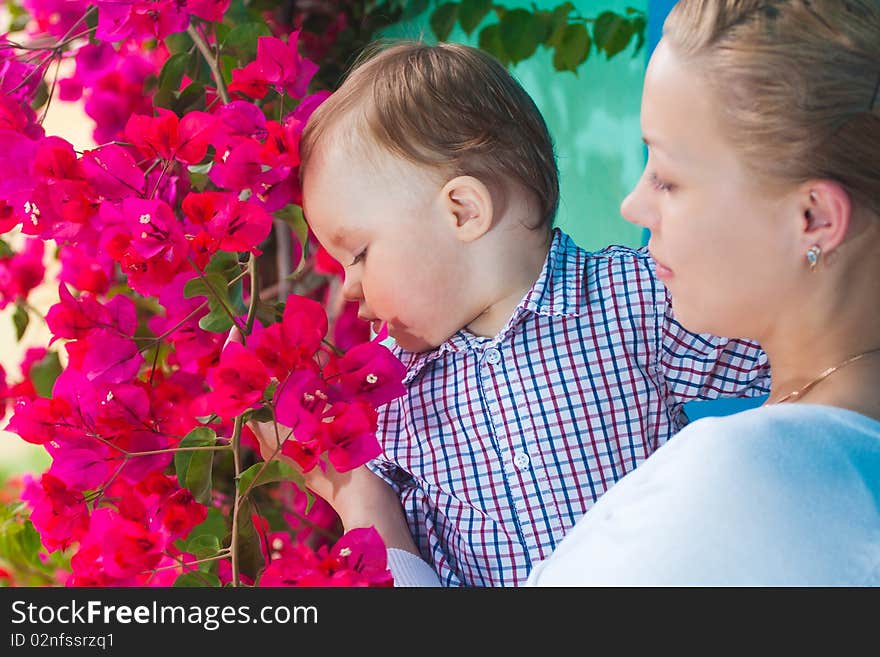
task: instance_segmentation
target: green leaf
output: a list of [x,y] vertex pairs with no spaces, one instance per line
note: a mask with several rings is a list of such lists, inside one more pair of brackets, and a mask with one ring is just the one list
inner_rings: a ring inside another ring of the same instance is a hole
[[593,38],[597,49],[605,51],[607,59],[612,57],[626,48],[633,34],[631,25],[629,21],[613,12],[605,11],[597,17],[593,26]]
[[458,12],[458,19],[462,29],[469,36],[482,21],[491,9],[492,4],[492,0],[462,0]]
[[449,3],[447,2],[437,7],[431,15],[429,21],[431,27],[438,41],[446,41],[448,38],[455,24],[457,18],[459,6],[457,3]]
[[403,11],[401,15],[401,21],[408,21],[420,15],[428,8],[429,0],[406,0],[403,4]]
[[260,537],[253,523],[254,508],[248,497],[244,499],[239,509],[238,554],[241,571],[253,579],[263,566],[264,562]]
[[478,42],[479,48],[491,54],[503,64],[506,66],[510,60],[506,52],[501,39],[501,35],[500,24],[492,24],[482,29],[479,35]]
[[181,575],[174,582],[173,587],[222,587],[221,581],[216,575],[201,571],[196,572],[188,572]]
[[589,56],[591,41],[588,31],[583,24],[569,24],[565,29],[555,49],[553,60],[554,67],[560,71],[575,71]]
[[183,77],[185,69],[193,56],[186,52],[174,54],[167,60],[163,66],[159,76],[159,88],[169,90],[175,92],[179,90]]
[[647,26],[646,20],[644,16],[638,16],[631,19],[631,27],[637,38],[636,44],[634,49],[633,56],[639,53],[645,44],[645,34]]
[[208,513],[206,519],[200,524],[193,528],[188,537],[190,541],[198,537],[208,535],[217,538],[219,544],[227,537],[228,531],[227,520],[223,513],[214,507],[208,509]]
[[565,30],[568,25],[569,15],[575,8],[573,4],[569,2],[565,2],[555,8],[550,16],[550,24],[544,42],[545,46],[552,47],[556,46],[561,39]]
[[172,109],[173,106],[177,99],[175,92],[169,89],[158,89],[154,95],[152,101],[154,106],[166,109]]
[[[175,471],[179,482],[191,491],[195,499],[202,504],[207,504],[211,501],[213,456],[215,451],[179,451],[175,453],[174,460]],[[181,441],[177,447],[197,447],[214,446],[216,442],[216,433],[208,427],[198,427],[190,431]]]
[[508,12],[500,22],[500,36],[504,49],[512,63],[516,63],[529,57],[536,51],[537,47],[542,40],[542,31],[540,22],[533,13],[523,9],[515,9]]
[[11,257],[15,255],[15,253],[9,245],[8,243],[1,239],[0,240],[0,258],[7,258]]
[[197,82],[192,82],[183,90],[179,94],[171,109],[181,118],[190,111],[204,111],[206,107],[205,88],[204,84]]
[[304,487],[303,475],[294,467],[279,459],[274,459],[268,463],[262,462],[256,463],[242,473],[238,481],[238,491],[243,494],[254,482],[254,487],[282,481],[295,481],[300,487]]
[[31,366],[30,373],[30,378],[36,391],[40,396],[48,398],[51,397],[53,386],[62,369],[57,352],[50,351],[39,361]]
[[220,541],[218,537],[210,534],[204,534],[191,539],[186,546],[185,551],[194,555],[197,560],[205,559],[217,555],[221,549]]
[[269,26],[262,22],[250,22],[237,25],[233,27],[222,43],[222,51],[237,58],[243,64],[252,61],[256,56],[258,38],[262,36],[267,37],[272,36]]
[[189,51],[193,48],[194,44],[190,36],[185,32],[178,32],[180,33],[169,34],[164,40],[166,46],[171,54],[184,53]]
[[29,323],[29,315],[26,309],[21,304],[17,304],[12,318],[16,329],[16,340],[20,342],[26,330]]
[[196,277],[187,282],[184,288],[184,298],[190,298],[198,296],[203,296],[208,298],[210,312],[199,320],[199,326],[205,331],[220,333],[228,331],[234,325],[229,313],[234,312],[234,305],[229,295],[228,280],[223,274],[217,271],[206,271],[203,277]]

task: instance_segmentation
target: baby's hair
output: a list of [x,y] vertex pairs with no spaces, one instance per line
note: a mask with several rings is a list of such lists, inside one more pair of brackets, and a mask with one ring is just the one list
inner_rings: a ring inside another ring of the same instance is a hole
[[533,100],[502,64],[488,54],[476,48],[455,44],[430,45],[416,41],[377,43],[362,55],[338,90],[312,113],[300,141],[301,168],[304,173],[318,143],[345,119],[345,125],[391,153],[413,163],[441,171],[446,176],[470,175],[484,181],[490,188],[501,189],[511,181],[532,194],[540,210],[541,223],[535,228],[552,226],[559,200],[558,173],[553,143],[544,120]]
[[679,55],[696,64],[715,88],[722,114],[724,131],[749,166],[769,182],[796,183],[825,178],[839,181],[847,190],[856,205],[880,217],[880,102],[876,99],[880,77],[880,2],[876,0],[679,0],[664,24],[664,38]]

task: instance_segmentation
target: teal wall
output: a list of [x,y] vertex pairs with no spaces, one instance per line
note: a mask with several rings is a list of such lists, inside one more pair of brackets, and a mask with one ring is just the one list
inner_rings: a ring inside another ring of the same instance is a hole
[[[561,200],[556,224],[571,235],[579,245],[595,250],[613,243],[639,247],[642,243],[642,230],[627,223],[620,217],[619,204],[640,176],[644,161],[639,122],[641,89],[644,73],[646,48],[633,57],[633,44],[628,49],[609,60],[593,51],[577,73],[555,71],[552,65],[552,53],[541,48],[530,58],[512,67],[511,71],[533,98],[544,116],[556,145],[560,174]],[[647,0],[571,0],[583,16],[593,17],[606,9],[623,13],[628,6],[643,10],[647,9]],[[386,34],[391,37],[432,39],[426,13],[419,21],[399,26]],[[469,37],[457,27],[449,40],[476,46],[479,28]],[[539,9],[552,9],[564,0],[539,0],[535,3]],[[499,4],[514,7],[528,7],[531,3],[524,0],[500,0]]]

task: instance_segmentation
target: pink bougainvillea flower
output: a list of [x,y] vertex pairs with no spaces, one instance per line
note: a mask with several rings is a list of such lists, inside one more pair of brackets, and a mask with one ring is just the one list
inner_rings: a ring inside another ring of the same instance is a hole
[[81,430],[76,429],[75,419],[73,418],[71,405],[64,399],[50,399],[39,397],[32,400],[18,399],[14,406],[14,413],[6,428],[28,442],[41,445],[53,440],[58,440],[65,435],[81,435]]
[[377,412],[370,406],[363,403],[351,403],[339,402],[326,412],[333,418],[331,422],[326,422],[321,425],[322,432],[321,439],[326,448],[328,459],[339,472],[345,472],[363,464],[382,453],[376,437],[377,423]]
[[207,518],[207,508],[196,501],[188,489],[178,489],[161,504],[159,509],[162,526],[168,533],[172,539],[174,539],[188,535],[191,530]]
[[345,535],[329,550],[324,546],[315,551],[302,544],[292,546],[283,556],[272,561],[260,577],[259,585],[265,587],[323,587],[327,586],[374,587],[393,587],[393,578],[388,570],[385,546],[374,528],[353,529]]
[[74,441],[69,440],[55,446],[51,443],[47,443],[46,449],[54,459],[48,473],[61,481],[72,490],[80,491],[93,490],[104,484],[115,467],[108,452],[109,448],[95,439],[81,438]]
[[344,303],[343,308],[335,320],[332,333],[332,342],[340,350],[347,352],[357,345],[370,341],[371,335],[370,323],[358,318],[359,306],[358,301],[348,301]]
[[231,83],[227,86],[230,93],[240,93],[254,99],[261,99],[265,97],[268,92],[270,85],[263,72],[262,68],[258,62],[251,62],[242,68],[233,70]]
[[21,252],[5,258],[0,258],[0,309],[4,308],[10,303],[26,299],[28,295],[43,279],[45,272],[45,268],[43,264],[44,242],[39,239],[27,239]]
[[329,398],[329,388],[320,376],[308,370],[300,370],[292,372],[277,389],[274,402],[276,420],[281,424],[294,430],[297,442],[307,443],[312,439],[322,423]]
[[121,383],[128,382],[135,378],[143,362],[144,358],[135,342],[131,339],[120,336],[117,332],[109,330],[96,330],[90,332],[87,337],[81,340],[85,354],[80,366],[83,373],[89,381],[112,383]]
[[125,133],[128,140],[144,155],[151,158],[155,157],[167,160],[175,159],[190,164],[196,164],[204,158],[216,127],[216,118],[208,113],[194,111],[188,113],[180,120],[173,111],[162,108],[157,108],[158,117],[134,115],[126,123]]
[[137,318],[136,309],[133,302],[123,295],[118,295],[105,304],[100,303],[96,298],[87,293],[75,298],[64,283],[59,283],[59,302],[51,306],[46,316],[47,324],[54,337],[50,344],[57,338],[77,339],[87,337],[92,330],[114,330],[125,337],[133,335],[137,327]]
[[267,211],[253,203],[230,198],[224,207],[209,220],[206,226],[207,232],[217,240],[220,249],[233,252],[252,251],[267,238],[272,228],[273,220],[271,215]]
[[275,88],[278,93],[284,93],[293,98],[301,98],[305,95],[309,82],[318,69],[317,65],[301,56],[298,47],[299,31],[294,31],[288,37],[288,43],[274,37],[259,37],[257,41],[257,53],[256,62],[259,66],[265,80]]
[[86,549],[91,545],[97,545],[99,549],[95,562],[108,576],[116,578],[127,578],[153,569],[159,561],[165,544],[160,533],[148,530],[143,524],[129,520],[109,508],[103,507],[93,512],[89,531],[83,544]]
[[214,22],[218,22],[222,20],[224,15],[229,8],[230,0],[186,0],[186,8],[189,13],[198,17],[206,21]]
[[163,290],[159,297],[159,302],[165,309],[165,315],[156,315],[148,321],[149,328],[158,336],[164,336],[164,340],[173,345],[181,364],[196,364],[199,359],[218,353],[218,335],[201,329],[198,325],[199,320],[210,311],[207,307],[198,312],[197,310],[204,300],[202,297],[194,298],[185,298],[183,292],[186,284],[192,277],[190,272],[182,272]]
[[84,153],[81,161],[84,174],[98,194],[105,199],[116,201],[120,201],[127,197],[135,195],[143,196],[145,192],[145,181],[143,172],[137,165],[129,151],[119,146],[111,144]]
[[82,18],[89,6],[86,0],[23,0],[22,5],[34,20],[33,33],[47,33],[57,38],[61,38],[69,33]]
[[62,266],[59,275],[59,281],[68,284],[81,291],[96,294],[105,294],[109,288],[110,281],[114,274],[114,262],[107,254],[102,252],[95,244],[81,244],[65,244],[59,247],[59,258]]
[[209,370],[206,379],[213,390],[209,397],[212,410],[220,416],[226,418],[234,417],[257,405],[269,382],[268,372],[261,362],[241,344],[234,342],[229,342],[221,353],[219,365]]
[[225,151],[218,151],[214,162],[209,174],[210,180],[219,187],[231,190],[251,189],[265,182],[268,178],[263,169],[262,154],[262,144],[252,139],[241,139],[232,148]]
[[141,40],[153,38],[162,39],[173,33],[185,31],[189,23],[189,18],[183,3],[176,0],[96,0],[99,10],[96,37],[99,41],[112,42],[121,41],[131,36]]
[[405,366],[383,345],[373,342],[364,342],[351,348],[341,357],[332,361],[325,369],[325,377],[343,390],[346,395],[364,400],[374,406],[379,406],[405,394],[406,390],[402,383],[406,370]]
[[38,482],[29,475],[25,475],[25,487],[21,497],[32,508],[30,519],[39,533],[43,544],[49,552],[65,549],[82,538],[89,528],[89,512],[82,493],[69,488],[59,479],[45,472]]

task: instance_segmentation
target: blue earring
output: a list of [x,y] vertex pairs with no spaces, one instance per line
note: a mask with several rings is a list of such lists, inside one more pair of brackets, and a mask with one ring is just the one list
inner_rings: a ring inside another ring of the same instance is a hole
[[815,272],[822,252],[821,247],[817,245],[813,245],[807,250],[806,255],[806,259],[811,272]]

